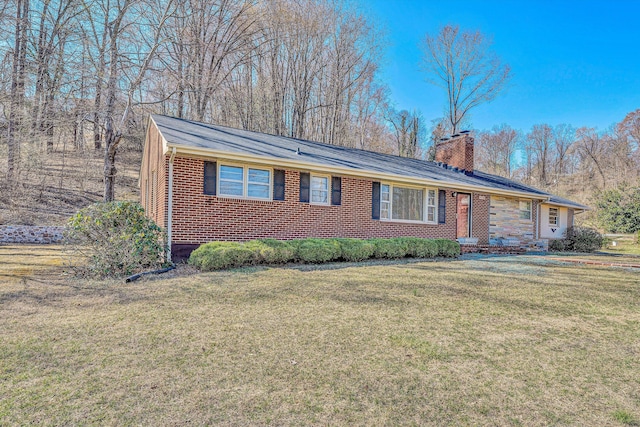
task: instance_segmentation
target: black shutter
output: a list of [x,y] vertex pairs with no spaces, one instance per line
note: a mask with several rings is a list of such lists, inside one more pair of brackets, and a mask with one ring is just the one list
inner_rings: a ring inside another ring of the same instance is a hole
[[310,173],[300,172],[300,203],[309,203],[310,195]]
[[445,224],[446,220],[446,191],[444,190],[439,190],[438,195],[438,223],[441,224]]
[[273,191],[273,200],[281,201],[285,200],[285,170],[274,170],[273,173],[274,174],[273,178],[274,182]]
[[380,220],[380,182],[372,182],[372,219],[376,220]]
[[210,162],[204,161],[204,194],[209,195],[216,195],[216,183],[217,167],[216,162]]
[[341,177],[332,176],[331,191],[331,204],[334,205],[341,205]]

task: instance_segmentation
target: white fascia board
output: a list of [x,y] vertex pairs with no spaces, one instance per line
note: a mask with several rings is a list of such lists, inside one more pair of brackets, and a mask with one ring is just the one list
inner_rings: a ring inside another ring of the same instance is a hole
[[578,207],[574,205],[570,204],[566,204],[557,202],[553,202],[549,200],[546,201],[541,204],[551,206],[564,207],[574,209],[574,213],[579,214],[577,213],[582,213],[588,210],[592,210],[588,206],[582,207]]

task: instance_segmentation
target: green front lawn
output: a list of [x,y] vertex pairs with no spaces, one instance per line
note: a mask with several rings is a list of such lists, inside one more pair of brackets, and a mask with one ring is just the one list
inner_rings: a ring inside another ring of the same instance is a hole
[[[202,274],[189,273],[188,268],[125,285],[121,282],[82,282],[58,276],[60,269],[43,253],[0,266],[0,425],[48,424],[141,425],[309,425],[637,425],[640,416],[640,271],[563,264],[540,257],[491,257],[460,261],[358,266],[332,269],[265,268]],[[5,249],[2,260],[11,260],[10,251]]]

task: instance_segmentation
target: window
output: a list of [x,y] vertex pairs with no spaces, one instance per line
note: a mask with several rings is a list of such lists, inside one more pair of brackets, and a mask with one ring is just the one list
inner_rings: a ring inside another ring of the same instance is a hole
[[329,204],[328,194],[329,196],[329,178],[326,176],[319,176],[311,175],[311,195],[310,202],[317,204]]
[[219,194],[222,195],[238,196],[242,197],[244,192],[244,183],[243,179],[244,173],[244,168],[231,166],[221,165],[220,168],[220,189]]
[[248,171],[248,188],[247,193],[248,197],[253,198],[263,198],[268,199],[270,191],[270,173],[268,170],[264,170],[249,168]]
[[558,225],[558,209],[556,208],[549,208],[549,225],[559,226]]
[[385,219],[387,220],[392,219],[390,215],[391,211],[390,186],[383,183],[380,187],[380,219]]
[[531,220],[532,201],[519,201],[519,218],[522,219]]
[[436,222],[436,191],[431,189],[427,190],[427,191],[427,198],[426,202],[427,206],[427,222]]
[[249,167],[225,165],[220,165],[219,172],[219,195],[224,196],[244,197],[258,199],[270,199],[271,193],[271,171],[267,169],[260,169]]
[[387,184],[380,184],[380,220],[392,220],[430,222],[437,222],[437,201],[436,190],[395,186]]

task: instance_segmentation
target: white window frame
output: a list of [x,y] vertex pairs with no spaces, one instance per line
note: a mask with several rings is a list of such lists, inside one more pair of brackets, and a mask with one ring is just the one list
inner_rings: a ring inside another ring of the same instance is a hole
[[[425,218],[425,223],[433,223],[438,224],[438,190],[433,188],[425,188],[425,194],[424,192],[425,202],[424,212]],[[433,220],[431,221],[428,220],[429,216],[429,208],[433,208]],[[429,193],[433,191],[433,204],[429,204]]]
[[[218,197],[225,198],[243,199],[250,200],[269,201],[273,201],[273,168],[258,165],[242,164],[227,162],[222,162],[218,161],[217,170],[216,187],[216,193]],[[242,195],[222,194],[220,186],[221,182],[221,170],[223,166],[231,167],[242,168],[243,172],[242,187]],[[261,170],[269,172],[268,197],[264,198],[260,197],[248,197],[249,179],[249,169]]]
[[[533,204],[531,200],[519,200],[519,219],[524,220],[532,221],[532,212]],[[523,217],[522,214],[527,211],[523,209],[522,208],[522,204],[528,204],[528,217]]]
[[[381,183],[380,188],[380,219],[386,221],[391,221],[392,219],[391,202],[392,188],[391,184]],[[382,195],[384,186],[387,190],[386,193],[388,196],[388,200],[384,200]],[[383,208],[386,204],[386,216],[382,216],[385,211]]]
[[[439,194],[437,188],[419,186],[407,184],[395,184],[387,182],[381,182],[380,189],[380,220],[384,221],[406,223],[431,224],[438,224],[438,200]],[[393,190],[397,187],[423,191],[423,218],[419,220],[393,219]],[[383,200],[382,193],[385,186],[389,188],[389,200],[387,201]],[[433,208],[434,217],[433,221],[427,220],[428,216],[428,211],[430,207]],[[388,218],[383,217],[383,204],[388,204]],[[433,203],[429,205],[429,192],[433,191]]]
[[[554,208],[550,207],[548,213],[548,222],[550,226],[559,226],[559,218],[560,212],[559,208]],[[551,222],[551,218],[552,216],[551,211],[553,210],[555,211],[555,215],[553,215],[555,218],[555,222]]]
[[[318,174],[314,173],[310,173],[309,184],[309,203],[314,205],[327,206],[331,204],[332,180],[330,175]],[[323,178],[327,180],[327,202],[318,202],[313,200],[313,178]]]

